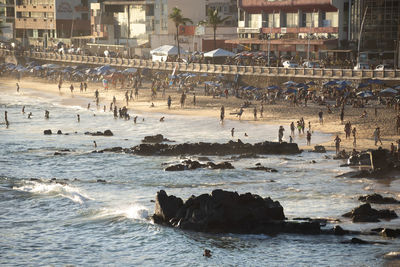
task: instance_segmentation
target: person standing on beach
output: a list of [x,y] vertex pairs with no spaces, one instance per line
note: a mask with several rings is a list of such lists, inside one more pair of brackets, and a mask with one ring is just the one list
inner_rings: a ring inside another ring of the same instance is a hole
[[352,130],[353,142],[353,147],[356,147],[356,128],[355,126]]
[[263,118],[264,107],[262,103],[261,105],[260,110],[260,118]]
[[382,146],[382,143],[380,135],[380,127],[377,127],[374,132],[374,135],[375,147],[379,141]]
[[344,118],[344,108],[342,108],[341,111],[340,116],[341,124],[343,124]]
[[23,106],[22,109],[22,114],[25,114],[25,106]]
[[19,84],[17,83],[16,82],[17,94],[19,92],[20,88]]
[[231,136],[234,137],[234,134],[235,128],[232,128],[231,131]]
[[196,95],[194,92],[193,97],[193,105],[196,106]]
[[284,130],[283,126],[280,126],[278,131],[278,135],[279,143],[282,143],[283,136],[284,134]]
[[49,119],[49,111],[47,110],[45,110],[45,119]]
[[253,110],[254,120],[257,120],[257,109],[255,106]]
[[116,98],[117,97],[113,96],[113,101],[114,107],[116,104]]
[[5,119],[5,124],[7,129],[9,127],[8,114],[8,113],[6,110],[4,114],[6,115],[4,115]]
[[311,144],[311,135],[310,131],[307,131],[306,139],[307,141],[307,145],[310,146]]
[[73,93],[74,87],[72,83],[70,86],[70,90],[72,94]]
[[334,139],[336,151],[336,153],[337,155],[340,151],[340,146],[341,140],[338,135],[337,135],[335,139]]
[[172,101],[171,96],[168,96],[167,102],[168,108],[169,109],[170,109]]
[[185,101],[186,97],[185,93],[183,90],[180,100],[181,108],[184,108]]
[[129,100],[129,93],[127,90],[125,94],[126,105],[128,106]]
[[295,134],[295,127],[294,122],[291,122],[290,127],[291,132],[291,136],[294,136]]
[[80,85],[80,92],[83,92],[83,86],[84,88],[83,83],[84,82],[81,82]]
[[79,124],[80,120],[80,116],[81,115],[77,114],[77,121]]
[[323,122],[323,112],[321,109],[319,113],[318,114],[319,118],[319,122],[322,126]]
[[87,89],[87,87],[88,87],[86,82],[83,83],[84,89],[85,93]]
[[222,104],[220,111],[220,118],[221,124],[224,120],[225,112],[225,109],[223,105]]

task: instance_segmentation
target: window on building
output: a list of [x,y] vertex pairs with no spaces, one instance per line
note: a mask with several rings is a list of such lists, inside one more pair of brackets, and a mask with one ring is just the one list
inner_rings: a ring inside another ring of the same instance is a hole
[[298,27],[298,13],[287,13],[286,16],[286,27]]
[[245,14],[244,10],[240,10],[239,15],[239,19],[240,21],[244,21]]
[[88,15],[88,13],[82,13],[81,15],[81,19],[84,20],[89,20]]
[[154,16],[154,4],[149,4],[147,5],[146,6],[146,16]]

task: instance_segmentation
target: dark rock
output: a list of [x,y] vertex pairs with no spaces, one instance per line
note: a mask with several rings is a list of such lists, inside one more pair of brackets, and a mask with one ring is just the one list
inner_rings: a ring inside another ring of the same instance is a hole
[[336,225],[333,230],[335,235],[344,235],[349,233],[349,231],[348,230],[344,230],[341,226],[337,225]]
[[376,150],[370,151],[371,166],[373,170],[378,170],[376,169],[384,170],[388,168],[389,167],[389,163],[387,160],[387,151],[382,149],[380,149]]
[[100,151],[97,152],[100,153],[107,152],[111,152],[118,153],[123,152],[123,148],[121,147],[114,147],[110,148],[104,149]]
[[71,152],[71,150],[69,149],[62,149],[59,151],[64,152]]
[[97,181],[95,182],[100,183],[106,183],[106,180],[102,179],[97,179]]
[[59,129],[57,132],[58,135],[61,135],[62,133],[61,129],[60,131]]
[[350,242],[350,243],[355,244],[368,244],[369,242],[363,240],[358,238],[352,238]]
[[44,135],[51,135],[52,133],[52,132],[49,128],[48,130],[44,130]]
[[373,245],[380,244],[385,245],[388,243],[384,242],[371,241],[367,241],[357,238],[352,238],[351,240],[340,242],[343,244],[375,244]]
[[397,218],[397,214],[394,211],[390,210],[376,210],[372,208],[371,207],[369,203],[360,206],[345,214],[342,215],[345,217],[351,217],[353,222],[377,222],[381,221],[378,219],[386,219],[391,220],[389,219]]
[[365,152],[364,152],[353,155],[348,158],[347,164],[351,166],[365,165],[370,166],[371,164],[370,156],[369,153]]
[[155,223],[163,224],[181,229],[217,233],[224,233],[273,234],[284,232],[289,233],[316,234],[321,233],[320,229],[320,225],[317,221],[307,222],[287,222],[283,212],[283,208],[280,203],[269,198],[265,198],[249,193],[239,195],[237,192],[232,192],[218,189],[209,194],[204,194],[197,197],[191,196],[184,204],[181,199],[174,196],[168,196],[163,190],[157,193],[155,208],[153,219]]
[[314,149],[310,152],[319,153],[326,153],[326,150],[324,146],[320,145],[316,145],[315,147],[314,145]]
[[56,152],[52,155],[56,156],[67,155],[66,153]]
[[380,233],[383,237],[392,238],[396,238],[400,236],[400,229],[396,229],[384,228]]
[[164,141],[164,139],[163,135],[159,134],[152,136],[145,136],[143,140],[141,141],[144,143],[160,143]]
[[111,130],[105,130],[103,134],[105,136],[113,136],[113,134]]
[[239,142],[230,141],[224,144],[216,143],[205,143],[201,142],[197,143],[187,143],[172,145],[155,143],[157,144],[141,144],[131,148],[131,149],[134,154],[145,155],[155,155],[176,156],[185,154],[190,155],[217,155],[224,156],[222,155],[243,154],[249,153],[264,154],[296,154],[301,153],[296,143],[290,143],[266,142],[254,144],[250,144]]
[[344,160],[349,158],[351,156],[344,150],[341,151],[336,155],[332,158],[336,160],[344,159]]
[[185,160],[180,164],[172,165],[165,168],[165,171],[178,171],[189,170],[193,170],[201,168],[205,168],[207,167],[213,169],[234,169],[234,167],[228,162],[224,162],[216,164],[211,162],[209,162],[206,164],[201,164],[201,163],[197,161],[193,161],[189,159],[190,160]]
[[177,214],[179,209],[183,207],[183,200],[174,196],[168,196],[164,190],[160,190],[157,194],[156,198],[155,211],[154,215],[153,216],[153,220],[157,223],[163,223],[161,222],[169,223],[172,218]]
[[165,168],[165,171],[184,171],[186,169],[185,165],[181,164],[176,164],[178,165],[167,166],[169,167]]
[[384,197],[376,193],[371,195],[360,196],[358,200],[364,202],[378,204],[399,204],[400,202],[400,201],[397,200],[391,197]]
[[276,169],[272,168],[270,168],[259,165],[256,164],[256,167],[247,168],[245,169],[254,170],[269,172],[279,172]]

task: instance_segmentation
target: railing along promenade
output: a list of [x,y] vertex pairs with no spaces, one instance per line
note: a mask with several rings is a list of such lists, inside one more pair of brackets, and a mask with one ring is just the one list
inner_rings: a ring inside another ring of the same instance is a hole
[[[43,52],[35,52],[25,51],[19,56],[42,61],[57,62],[78,64],[95,65],[109,65],[115,67],[125,68],[129,67],[140,68],[147,68],[157,70],[171,71],[175,69],[180,72],[191,72],[217,74],[246,75],[253,76],[284,77],[297,78],[320,79],[360,80],[373,78],[374,79],[400,81],[400,70],[364,70],[342,69],[316,68],[292,68],[272,67],[250,66],[223,65],[217,64],[184,63],[172,62],[155,62],[150,60],[118,58],[111,58],[79,55],[67,54],[63,55],[55,53]],[[0,57],[11,56],[16,56],[15,51],[0,49]]]

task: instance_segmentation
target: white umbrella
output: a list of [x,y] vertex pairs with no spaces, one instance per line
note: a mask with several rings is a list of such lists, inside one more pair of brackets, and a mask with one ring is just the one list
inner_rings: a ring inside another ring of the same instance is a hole
[[229,51],[219,48],[214,50],[204,53],[204,57],[213,57],[211,58],[220,57],[232,57],[237,55]]
[[[162,46],[150,51],[151,54],[154,55],[163,56],[174,55],[178,55],[178,47],[176,46],[168,45],[164,45]],[[183,54],[188,54],[188,52],[181,48],[180,49],[180,53]]]

